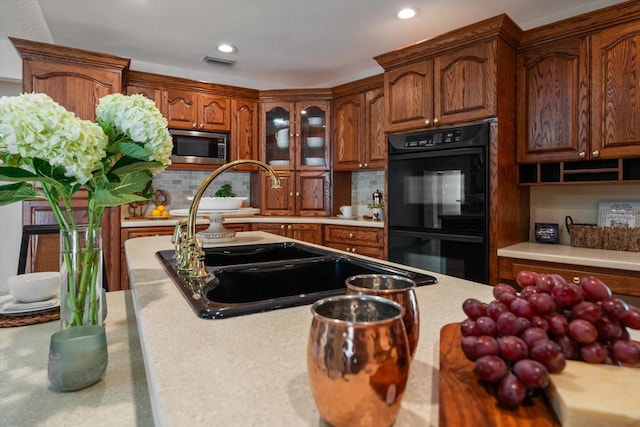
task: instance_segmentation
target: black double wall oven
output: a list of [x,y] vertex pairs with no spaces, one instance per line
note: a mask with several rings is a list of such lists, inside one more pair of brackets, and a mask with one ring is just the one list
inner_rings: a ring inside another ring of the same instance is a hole
[[489,121],[457,127],[389,136],[388,157],[388,252],[390,261],[482,283],[488,283],[488,168]]

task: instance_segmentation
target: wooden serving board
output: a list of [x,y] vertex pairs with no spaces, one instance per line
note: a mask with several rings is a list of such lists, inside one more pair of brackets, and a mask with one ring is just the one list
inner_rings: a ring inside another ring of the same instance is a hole
[[460,323],[454,323],[443,326],[440,333],[440,365],[439,388],[439,427],[456,427],[463,426],[484,427],[560,427],[561,425],[545,396],[541,393],[528,400],[526,404],[516,409],[509,409],[500,405],[495,396],[481,384],[473,371],[473,363],[466,358],[461,348],[461,342]]

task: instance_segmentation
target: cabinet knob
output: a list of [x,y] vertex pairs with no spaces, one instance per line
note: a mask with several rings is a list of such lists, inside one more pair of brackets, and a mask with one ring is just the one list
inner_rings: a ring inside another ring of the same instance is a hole
[[203,127],[204,129],[204,125],[202,122],[199,127],[202,129]]
[[361,170],[363,168],[363,164],[361,163],[359,163],[358,166]]
[[290,226],[289,224],[287,227],[287,230],[291,230],[292,228],[291,224]]
[[364,168],[368,168],[368,163],[364,163]]
[[283,230],[285,229],[285,225],[284,224],[280,226],[280,229]]
[[598,157],[599,156],[599,152],[600,151],[596,150],[592,152],[592,156],[594,157]]
[[192,126],[192,128],[197,128],[197,123],[193,123]]
[[582,152],[580,152],[579,155],[580,158],[585,158],[586,154],[584,151]]
[[580,282],[580,278],[578,276],[574,276],[576,277],[573,277],[573,283],[575,284],[579,284]]
[[298,192],[296,192],[296,197],[299,197],[300,195],[300,193]]
[[428,119],[425,119],[425,123],[426,125],[430,125],[431,123],[432,122]]
[[292,191],[290,194],[290,197],[293,197],[294,193]]
[[345,250],[348,252],[352,251],[351,250],[351,248],[347,247]]
[[349,233],[349,238],[353,239],[354,238],[354,234],[353,233]]
[[438,118],[436,116],[433,121],[434,125],[437,125],[439,122]]
[[354,247],[355,248],[351,248],[351,252],[354,253],[356,252],[356,248]]

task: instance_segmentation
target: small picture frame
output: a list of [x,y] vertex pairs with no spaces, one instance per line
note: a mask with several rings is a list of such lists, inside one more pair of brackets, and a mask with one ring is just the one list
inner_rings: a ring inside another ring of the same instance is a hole
[[555,244],[559,244],[559,225],[554,223],[535,223],[535,238],[536,242],[540,243]]

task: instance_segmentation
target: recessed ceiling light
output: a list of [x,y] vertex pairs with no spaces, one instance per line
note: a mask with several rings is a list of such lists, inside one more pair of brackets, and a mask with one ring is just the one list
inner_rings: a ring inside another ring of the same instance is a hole
[[236,51],[237,50],[236,47],[230,44],[221,44],[217,46],[217,50],[224,53],[232,53]]
[[404,8],[399,11],[398,12],[396,16],[400,19],[410,19],[414,17],[418,14],[418,10],[417,8],[413,8],[407,7],[409,8]]

